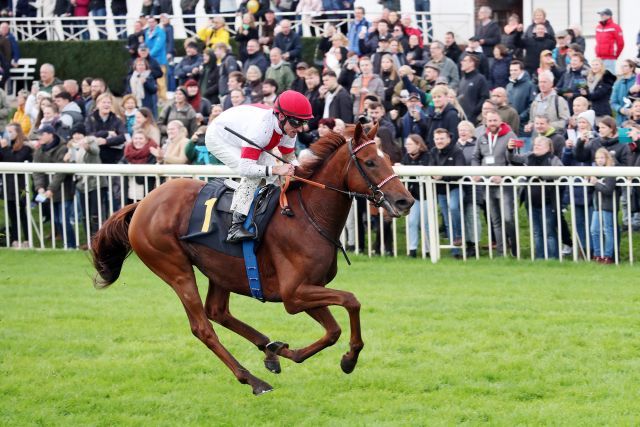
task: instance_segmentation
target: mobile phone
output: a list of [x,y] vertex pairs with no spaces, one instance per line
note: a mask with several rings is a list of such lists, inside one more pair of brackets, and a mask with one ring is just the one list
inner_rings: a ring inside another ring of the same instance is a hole
[[628,128],[619,128],[618,131],[619,142],[622,144],[628,144],[632,142],[632,138],[629,134],[630,129]]
[[524,140],[520,139],[513,139],[515,149],[516,148],[523,148],[524,146]]

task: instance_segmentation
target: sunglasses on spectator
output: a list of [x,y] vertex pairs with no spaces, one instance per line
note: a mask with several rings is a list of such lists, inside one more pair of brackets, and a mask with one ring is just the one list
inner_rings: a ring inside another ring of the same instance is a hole
[[288,117],[287,120],[292,127],[297,128],[304,126],[308,124],[308,122],[307,120],[303,120],[291,117]]

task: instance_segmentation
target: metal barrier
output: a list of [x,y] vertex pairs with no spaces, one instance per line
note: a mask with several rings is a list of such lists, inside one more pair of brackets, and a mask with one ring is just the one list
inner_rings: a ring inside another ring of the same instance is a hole
[[[395,170],[405,184],[418,183],[419,197],[407,218],[388,219],[381,210],[376,211],[364,202],[354,203],[342,236],[343,243],[357,253],[387,256],[415,255],[436,262],[447,253],[464,260],[471,258],[509,256],[519,259],[591,260],[594,256],[611,258],[609,262],[634,261],[634,230],[640,227],[640,215],[637,211],[636,193],[640,184],[640,169],[626,167],[440,167],[396,166]],[[1,195],[4,200],[2,238],[0,245],[36,248],[55,248],[90,247],[90,237],[112,213],[124,204],[137,201],[162,182],[177,177],[200,179],[233,176],[225,166],[157,165],[112,165],[0,163]],[[43,201],[32,188],[35,174],[44,174],[39,177],[66,179],[72,195],[61,185],[59,202]],[[586,177],[616,177],[615,198],[596,190]]]

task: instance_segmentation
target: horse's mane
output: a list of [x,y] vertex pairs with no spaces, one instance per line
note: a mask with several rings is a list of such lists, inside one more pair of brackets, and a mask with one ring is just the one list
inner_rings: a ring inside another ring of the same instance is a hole
[[312,144],[312,146],[308,149],[311,153],[305,156],[300,155],[300,165],[295,174],[304,178],[308,178],[316,171],[318,167],[324,163],[326,159],[340,147],[346,143],[346,139],[340,134],[333,132],[329,132],[326,136],[322,137]]

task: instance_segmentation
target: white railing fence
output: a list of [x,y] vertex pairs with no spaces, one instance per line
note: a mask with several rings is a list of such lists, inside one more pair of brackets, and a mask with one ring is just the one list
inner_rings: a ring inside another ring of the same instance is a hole
[[[51,40],[56,41],[71,40],[126,39],[127,35],[133,32],[134,24],[139,18],[128,16],[110,16],[103,17],[61,17],[55,16],[31,18],[2,18],[9,23],[11,31],[19,41],[26,41]],[[277,19],[288,19],[292,21],[292,28],[305,36],[322,36],[326,24],[330,24],[343,29],[345,35],[349,24],[354,18],[354,10],[324,12],[317,16],[292,12],[276,12]],[[433,22],[447,21],[448,29],[459,30],[461,25],[466,25],[472,17],[470,14],[458,13],[449,13],[413,12],[413,24],[423,31],[424,40],[428,42],[428,37],[433,34]],[[211,15],[175,15],[169,17],[175,32],[174,37],[180,39],[194,36],[198,30],[208,25],[207,21]],[[214,15],[224,17],[227,22],[227,28],[233,37],[236,31],[236,20],[240,18],[233,12],[228,12]],[[261,35],[263,22],[258,20],[256,24]]]
[[[636,168],[610,167],[431,167],[399,166],[394,169],[404,183],[420,195],[407,218],[393,219],[363,202],[354,203],[342,237],[343,242],[350,250],[368,255],[397,256],[413,255],[434,261],[449,255],[462,259],[504,256],[525,259],[591,260],[595,257],[607,257],[607,262],[634,262],[634,234],[640,227],[640,201],[636,195],[640,190],[640,171]],[[71,164],[0,163],[0,196],[4,201],[0,216],[0,247],[61,248],[90,247],[90,238],[111,214],[125,204],[137,201],[162,182],[177,177],[201,179],[233,176],[225,166],[155,165],[93,165]],[[56,176],[67,179],[52,202],[43,200],[33,189],[35,174],[50,180]],[[615,198],[596,190],[588,177],[616,177]]]

